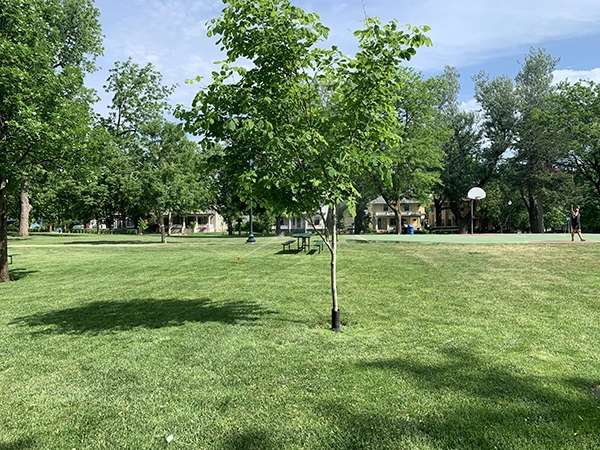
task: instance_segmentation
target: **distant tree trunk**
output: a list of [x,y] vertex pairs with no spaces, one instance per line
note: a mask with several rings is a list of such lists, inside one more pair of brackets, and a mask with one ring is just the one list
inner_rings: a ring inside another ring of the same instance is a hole
[[356,215],[354,218],[354,234],[359,234],[367,232],[370,226],[371,218],[368,212],[368,201],[363,198],[358,200],[356,207]]
[[[171,236],[172,231],[173,227],[173,218],[172,213],[169,209],[168,214],[168,227],[167,232],[168,236]],[[183,227],[182,230],[183,232]]]
[[281,225],[282,217],[280,214],[276,219],[276,234],[278,237],[281,233]]
[[529,195],[529,200],[524,202],[528,210],[531,232],[534,233],[545,233],[544,224],[544,212],[542,196],[541,190],[539,193]]
[[30,212],[32,208],[30,204],[28,195],[29,189],[29,181],[25,180],[23,184],[22,190],[20,196],[20,211],[19,228],[17,236],[21,237],[25,237],[29,236],[29,218]]
[[536,211],[537,216],[536,227],[538,231],[536,232],[540,233],[544,233],[545,231],[544,214],[544,209],[543,202],[542,193],[540,190],[537,194]]
[[464,216],[461,213],[461,209],[459,205],[451,203],[450,206],[451,211],[455,217],[457,224],[459,234],[466,234],[470,233],[471,217],[470,209]]
[[443,226],[442,210],[443,206],[443,200],[440,198],[434,198],[435,214],[435,224],[434,224],[436,227]]
[[394,234],[399,235],[402,233],[402,227],[401,210],[401,206],[400,199],[398,199],[396,205],[392,208],[393,212],[394,212],[396,225]]
[[470,214],[466,215],[468,216],[457,218],[457,222],[458,232],[461,234],[469,234],[470,232],[471,219]]
[[8,206],[6,182],[0,178],[0,282],[6,282],[10,281],[8,266],[8,259],[7,220]]
[[[401,234],[402,229],[401,216],[401,198],[396,198],[393,204],[391,200],[384,196],[382,196],[389,208],[391,208],[394,213],[396,222],[396,228],[394,234]],[[389,222],[388,224],[388,233],[389,231]]]
[[166,228],[165,226],[163,213],[160,211],[156,211],[156,215],[157,221],[161,235],[161,243],[166,244],[167,242]]

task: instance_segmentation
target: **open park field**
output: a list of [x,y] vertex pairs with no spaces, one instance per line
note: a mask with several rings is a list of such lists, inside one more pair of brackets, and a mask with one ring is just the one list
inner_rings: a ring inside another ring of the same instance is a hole
[[330,332],[329,253],[281,253],[283,238],[257,237],[257,245],[244,244],[245,238],[198,235],[171,238],[162,246],[157,236],[42,234],[25,239],[11,238],[11,283],[0,284],[0,450],[19,449],[526,449],[596,449],[600,447],[600,237],[589,235],[587,244],[569,243],[570,236],[427,236],[377,237],[341,237],[338,275],[342,333]]

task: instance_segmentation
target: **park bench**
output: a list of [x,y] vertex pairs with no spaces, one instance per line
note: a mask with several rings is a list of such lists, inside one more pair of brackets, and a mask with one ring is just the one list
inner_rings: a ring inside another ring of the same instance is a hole
[[289,240],[282,243],[283,250],[282,248],[282,250],[285,254],[286,247],[287,245],[288,250],[291,251],[290,245],[294,243],[296,241],[293,239],[291,240]]
[[319,249],[318,253],[320,253],[324,245],[324,241],[320,240],[319,241],[315,241],[313,245]]
[[7,255],[9,259],[9,264],[12,264],[13,262],[13,258],[14,256],[18,256],[20,254],[9,254]]
[[430,230],[436,234],[449,234],[458,233],[458,227],[452,226],[435,226],[430,228]]

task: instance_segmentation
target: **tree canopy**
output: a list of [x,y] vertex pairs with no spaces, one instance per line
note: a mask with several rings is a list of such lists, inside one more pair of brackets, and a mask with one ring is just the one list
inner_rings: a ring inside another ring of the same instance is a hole
[[21,188],[23,178],[47,168],[52,164],[70,157],[87,131],[90,117],[90,95],[84,88],[84,74],[94,69],[94,58],[102,53],[101,30],[98,20],[99,13],[90,0],[2,0],[0,10],[0,281],[8,281],[6,220],[7,216],[7,194]]
[[[185,121],[187,131],[204,136],[205,140],[222,145],[226,154],[234,154],[239,161],[248,161],[237,175],[241,188],[272,209],[309,218],[326,204],[333,213],[337,204],[355,202],[358,193],[354,185],[354,175],[379,166],[380,177],[389,176],[389,160],[381,151],[381,144],[391,147],[400,141],[396,100],[399,94],[396,76],[400,63],[414,55],[417,47],[431,43],[423,33],[426,29],[411,28],[406,32],[400,30],[395,21],[383,26],[377,19],[367,18],[364,29],[355,32],[360,48],[354,57],[345,57],[335,47],[327,50],[315,46],[327,37],[328,30],[314,13],[307,13],[286,0],[275,2],[268,0],[228,0],[220,17],[211,21],[208,35],[216,35],[227,56],[219,71],[214,71],[212,83],[197,94],[191,110],[178,112]],[[326,242],[331,254],[332,327],[339,331],[339,311],[337,301],[336,260],[336,238]],[[235,65],[241,58],[253,64],[249,69]]]

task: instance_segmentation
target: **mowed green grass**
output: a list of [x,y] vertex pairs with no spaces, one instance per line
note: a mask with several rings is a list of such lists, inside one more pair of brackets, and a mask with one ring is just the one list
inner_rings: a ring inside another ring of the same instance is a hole
[[375,244],[340,242],[338,275],[342,333],[330,332],[331,307],[328,254],[281,254],[281,238],[260,237],[253,247],[240,238],[193,236],[170,239],[167,245],[157,244],[157,236],[36,235],[28,240],[10,239],[11,252],[19,254],[10,267],[13,282],[0,285],[0,449],[17,449],[594,449],[600,447],[600,400],[595,393],[600,382],[599,341],[600,245],[540,244]]

